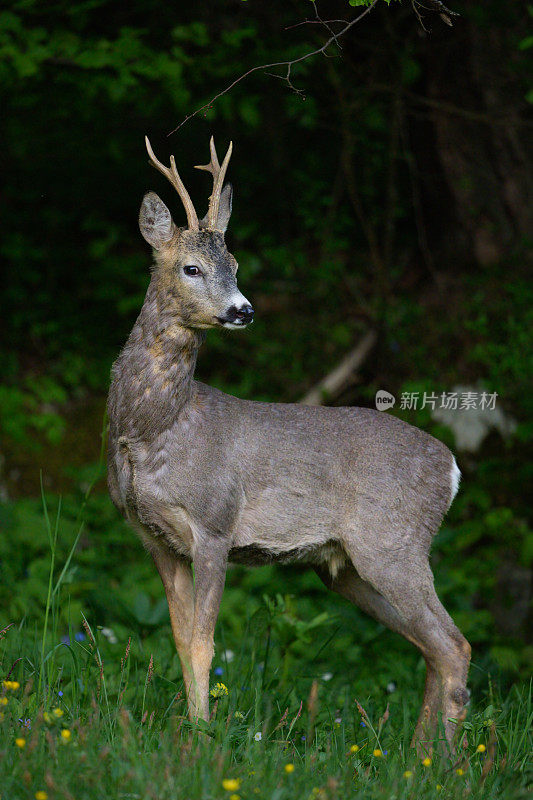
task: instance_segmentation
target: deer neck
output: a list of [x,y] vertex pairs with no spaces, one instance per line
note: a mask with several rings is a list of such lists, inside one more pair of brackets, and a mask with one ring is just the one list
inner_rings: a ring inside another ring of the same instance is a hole
[[135,379],[138,383],[138,401],[151,421],[151,426],[159,428],[158,419],[164,427],[170,414],[173,418],[190,400],[193,392],[194,376],[198,350],[204,338],[204,334],[197,330],[185,327],[181,322],[180,301],[172,292],[158,286],[153,277],[148,290],[141,312],[130,337],[134,366]]

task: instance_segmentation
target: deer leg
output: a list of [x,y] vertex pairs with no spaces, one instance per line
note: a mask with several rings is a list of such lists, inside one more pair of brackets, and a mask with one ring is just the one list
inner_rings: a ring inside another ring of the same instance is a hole
[[469,699],[466,683],[471,653],[470,645],[453,623],[435,594],[418,619],[412,619],[409,623],[416,631],[416,635],[422,643],[422,649],[428,668],[435,676],[435,682],[431,689],[433,703],[428,712],[424,704],[415,731],[412,744],[418,746],[419,750],[426,750],[431,746],[438,720],[432,709],[440,710],[446,738],[448,745],[452,746],[458,723],[462,722],[466,715],[466,705]]
[[356,570],[392,607],[402,622],[405,631],[403,635],[418,646],[432,672],[427,689],[427,702],[423,707],[413,742],[428,743],[428,736],[434,731],[437,721],[434,709],[440,709],[447,742],[451,746],[457,723],[465,717],[464,707],[468,699],[466,683],[471,650],[470,646],[453,622],[436,595],[433,583],[433,577],[425,554],[413,554],[409,560],[396,558],[393,562],[389,557],[360,559],[361,563],[357,564],[357,553],[353,559]]
[[[337,593],[356,605],[383,625],[400,634],[417,646],[423,652],[423,647],[411,634],[399,614],[388,601],[367,582],[363,580],[352,566],[348,565],[340,571],[334,579],[327,569],[315,568],[316,572],[327,588]],[[430,749],[424,746],[424,740],[431,741],[435,731],[439,706],[439,688],[437,674],[431,662],[426,659],[426,678],[424,696],[422,708],[415,732],[415,738],[420,744],[420,752]]]
[[433,618],[436,622],[438,644],[430,643],[431,648],[428,656],[432,661],[439,680],[440,702],[446,738],[451,746],[458,725],[466,718],[466,705],[469,701],[469,695],[466,686],[471,656],[471,648],[470,644],[455,625],[441,603],[432,586],[432,591],[427,601]]
[[202,719],[207,721],[209,717],[209,676],[214,650],[214,632],[225,581],[228,549],[225,545],[209,543],[202,552],[197,554],[194,560],[195,586],[194,615],[190,647],[193,676],[193,690],[189,699],[189,713],[191,720]]
[[191,692],[192,677],[190,645],[194,612],[192,571],[190,565],[178,557],[170,550],[163,546],[158,545],[151,548],[152,556],[162,580],[169,608],[171,625],[173,636],[181,664],[187,698]]

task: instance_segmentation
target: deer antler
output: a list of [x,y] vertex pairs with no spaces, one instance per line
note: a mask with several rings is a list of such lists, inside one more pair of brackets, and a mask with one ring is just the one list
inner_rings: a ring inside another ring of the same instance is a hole
[[181,199],[185,209],[187,217],[189,230],[195,231],[199,231],[199,224],[196,212],[190,197],[177,171],[174,156],[170,156],[170,168],[164,166],[156,157],[151,146],[149,139],[145,135],[145,142],[151,165],[165,176],[177,191]]
[[210,172],[213,177],[213,190],[209,202],[209,207],[207,215],[207,228],[211,230],[217,230],[218,214],[221,194],[226,173],[232,151],[232,143],[231,140],[226,155],[221,166],[220,166],[214,143],[213,135],[210,140],[210,149],[211,159],[209,164],[196,166],[196,168],[202,170]]

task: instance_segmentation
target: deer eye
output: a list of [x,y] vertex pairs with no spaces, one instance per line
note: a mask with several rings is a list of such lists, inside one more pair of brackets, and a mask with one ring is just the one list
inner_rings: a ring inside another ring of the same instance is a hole
[[201,274],[200,270],[197,266],[193,265],[187,265],[183,267],[183,271],[186,275],[191,276],[196,276]]

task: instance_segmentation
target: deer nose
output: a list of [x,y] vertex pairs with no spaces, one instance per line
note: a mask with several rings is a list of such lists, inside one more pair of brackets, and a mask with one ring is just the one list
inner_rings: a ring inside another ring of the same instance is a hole
[[241,321],[245,324],[248,324],[252,322],[254,315],[254,310],[252,306],[248,303],[235,310],[235,318]]
[[248,301],[242,295],[235,298],[236,302],[228,308],[224,316],[222,317],[217,317],[217,319],[223,326],[231,328],[238,327],[244,327],[253,321],[254,314],[254,310]]

